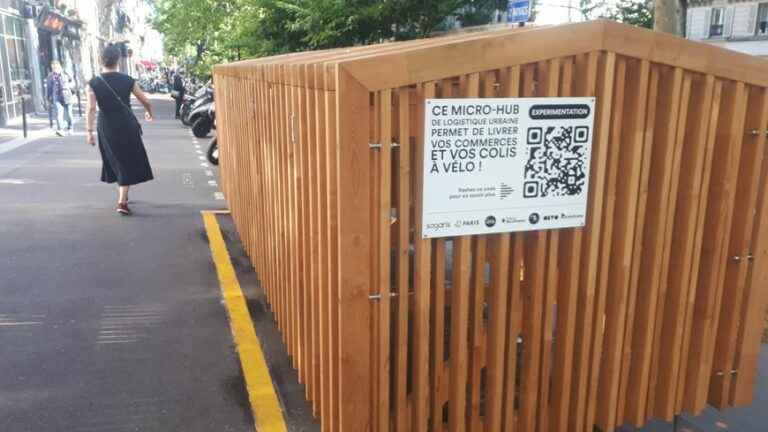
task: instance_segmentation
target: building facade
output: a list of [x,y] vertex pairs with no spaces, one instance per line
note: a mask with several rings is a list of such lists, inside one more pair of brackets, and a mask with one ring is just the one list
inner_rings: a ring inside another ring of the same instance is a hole
[[0,124],[5,124],[8,120],[20,116],[22,111],[22,95],[27,93],[32,81],[32,63],[31,58],[34,54],[33,47],[30,40],[31,30],[28,26],[19,2],[8,0],[0,0]]
[[78,97],[77,113],[83,109],[86,82],[100,70],[98,54],[107,43],[115,43],[121,46],[124,55],[119,70],[134,75],[149,61],[156,62],[162,61],[162,49],[148,48],[162,46],[161,38],[148,24],[148,19],[151,14],[151,3],[147,0],[0,0],[0,126],[18,119],[22,111],[21,93],[28,95],[26,106],[28,111],[47,112],[45,82],[54,61],[61,63],[64,71],[74,79]]
[[768,1],[740,1],[715,0],[711,1],[690,1],[687,14],[686,38],[709,43],[745,53],[760,56],[768,56]]

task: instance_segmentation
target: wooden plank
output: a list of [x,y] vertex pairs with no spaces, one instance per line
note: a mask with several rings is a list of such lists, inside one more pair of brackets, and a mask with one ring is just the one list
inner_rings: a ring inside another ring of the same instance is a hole
[[[466,389],[468,377],[468,341],[467,337],[468,329],[466,324],[469,318],[470,271],[471,239],[467,237],[459,237],[454,239],[453,279],[452,288],[451,311],[450,354],[450,379],[449,432],[460,432],[466,430]],[[467,79],[466,97],[477,97],[479,93],[479,74],[470,74]]]
[[696,297],[693,312],[693,325],[691,331],[691,345],[688,357],[689,366],[687,369],[686,386],[684,398],[684,409],[696,414],[705,408],[710,372],[709,368],[705,368],[707,353],[712,350],[707,334],[714,312],[714,308],[716,293],[711,289],[714,285],[707,283],[702,283],[700,276],[700,266],[703,255],[704,231],[709,195],[709,187],[714,155],[714,147],[723,92],[723,82],[712,78],[714,82],[713,99],[709,114],[706,141],[706,153],[704,165],[704,171],[701,182],[701,188],[697,221],[696,243],[695,248],[700,251],[692,264],[692,271],[696,273],[691,279],[691,283],[696,285]]
[[516,234],[512,239],[512,252],[510,258],[509,304],[508,308],[509,312],[507,327],[508,331],[506,343],[506,361],[504,385],[504,406],[502,422],[504,431],[513,432],[520,429],[516,406],[518,394],[522,389],[522,383],[517,379],[519,374],[518,370],[522,371],[517,364],[522,360],[518,355],[519,340],[522,329],[522,320],[523,302],[521,284],[521,276],[523,272],[524,246],[525,235]]
[[[578,284],[581,270],[579,260],[582,248],[583,229],[578,228],[562,233],[558,260],[560,264],[557,287],[557,310],[556,347],[553,369],[552,410],[552,429],[556,431],[567,431],[570,426],[569,419],[569,410],[572,384],[578,291]],[[568,61],[563,70],[561,94],[570,97],[574,92],[578,96],[595,96],[597,83],[598,53],[592,53],[575,58],[574,62]]]
[[469,394],[467,426],[467,430],[482,430],[482,425],[480,413],[481,373],[485,361],[484,342],[484,318],[485,292],[485,272],[487,245],[487,236],[474,236],[472,247],[472,278],[470,288],[470,311],[468,325],[470,342],[469,351]]
[[575,374],[572,386],[569,423],[577,431],[588,430],[585,424],[586,405],[589,385],[590,357],[592,341],[592,329],[597,321],[594,308],[598,266],[599,262],[599,248],[602,225],[603,202],[607,171],[607,157],[610,140],[611,112],[613,104],[616,58],[614,54],[608,53],[601,56],[599,68],[599,91],[597,99],[595,127],[592,153],[591,176],[588,206],[590,210],[587,215],[581,261],[583,269],[580,275],[574,351],[574,362],[573,367]]
[[691,107],[690,100],[692,75],[684,73],[680,112],[677,121],[677,126],[671,170],[671,180],[668,207],[670,211],[663,249],[661,280],[665,291],[663,308],[657,307],[657,324],[660,330],[658,341],[654,341],[654,347],[658,352],[658,361],[651,367],[656,370],[653,392],[649,389],[649,397],[655,398],[648,403],[654,414],[668,421],[673,420],[675,381],[681,353],[682,324],[682,304],[686,291],[684,286],[671,285],[669,275],[683,270],[673,267],[670,260],[675,232],[680,228],[674,216],[674,212],[677,207],[679,185],[682,173],[683,143],[689,112]]
[[[553,351],[554,333],[554,325],[558,279],[558,253],[560,237],[560,230],[548,230],[547,235],[548,247],[543,311],[541,352],[540,381],[539,388],[538,429],[543,430],[549,430],[549,406],[550,396],[549,392],[551,385],[550,381]],[[559,92],[561,60],[557,58],[539,64],[541,91],[536,95],[547,96],[557,96]]]
[[[523,431],[534,430],[537,416],[540,366],[541,347],[542,343],[543,301],[546,270],[546,260],[547,234],[545,230],[525,234],[523,257],[523,271],[524,275],[520,288],[522,294],[523,306],[524,311],[521,332],[523,355],[521,377],[518,428]],[[522,97],[528,97],[534,95],[535,89],[535,65],[526,65],[522,71]]]
[[390,390],[390,273],[390,220],[391,198],[391,173],[392,151],[391,141],[392,133],[392,91],[388,89],[380,92],[380,139],[378,180],[379,186],[377,219],[373,219],[379,231],[378,246],[378,285],[377,290],[381,297],[377,302],[378,308],[379,329],[378,338],[378,366],[375,372],[379,380],[377,397],[379,414],[378,423],[379,431],[388,431],[390,427]]
[[[371,150],[368,161],[371,183],[369,213],[370,220],[378,222],[370,225],[368,234],[370,238],[371,245],[370,266],[371,264],[369,299],[379,295],[380,235],[380,210],[381,180],[380,153]],[[372,390],[371,407],[373,418],[372,432],[386,432],[388,428],[382,430],[381,425],[385,420],[381,417],[389,417],[388,412],[382,410],[380,394],[382,382],[379,378],[381,369],[387,365],[382,360],[381,349],[382,321],[383,317],[378,303],[374,303],[371,312],[371,330],[372,350],[371,354]],[[370,95],[371,105],[368,111],[370,130],[368,143],[379,143],[381,139],[380,135],[381,95],[379,91]]]
[[[632,255],[634,248],[635,230],[639,228],[637,215],[643,156],[646,150],[644,145],[645,115],[647,100],[650,63],[645,61],[625,65],[627,69],[624,102],[624,106],[616,109],[624,115],[619,127],[621,131],[618,143],[618,171],[623,172],[617,179],[613,219],[613,231],[610,244],[606,244],[606,250],[610,250],[610,262],[607,276],[606,299],[605,316],[606,324],[597,397],[600,407],[597,417],[597,422],[603,430],[613,430],[617,425],[617,414],[623,345],[624,341],[630,282]],[[621,71],[623,61],[620,59],[619,67]]]
[[[423,90],[416,103],[416,120],[414,153],[415,157],[414,180],[415,187],[414,194],[414,241],[415,251],[414,274],[414,288],[415,292],[413,320],[413,345],[414,349],[413,358],[413,404],[412,427],[413,431],[423,430],[427,425],[429,414],[429,346],[430,336],[429,325],[430,315],[431,245],[431,241],[421,238],[421,223],[423,188],[421,170],[423,165],[424,127],[422,119],[424,118],[424,99],[435,97],[435,83],[428,83],[423,86]],[[407,132],[401,135],[401,141],[410,139]]]
[[486,380],[487,386],[485,428],[486,432],[501,430],[504,381],[504,360],[506,344],[509,279],[510,246],[511,234],[506,233],[493,236],[491,240],[494,251],[490,260],[491,282],[490,297],[488,303],[490,310],[488,329]]
[[622,134],[621,135],[623,115],[626,77],[626,59],[620,58],[616,60],[614,107],[611,122],[609,151],[607,157],[607,172],[603,221],[603,229],[602,243],[599,250],[599,270],[597,274],[598,280],[594,322],[591,330],[591,350],[585,416],[585,430],[591,429],[595,423],[598,395],[598,386],[600,374],[600,362],[602,354],[605,323],[605,307],[606,301],[612,238],[613,234],[614,212],[617,196],[617,180]]
[[368,160],[369,117],[369,92],[343,69],[339,67],[336,79],[338,116],[336,129],[338,144],[337,173],[344,172],[344,177],[338,176],[337,185],[339,200],[338,230],[339,234],[338,267],[340,281],[339,292],[339,346],[340,354],[339,381],[339,431],[345,432],[369,431],[371,414],[371,371],[369,363],[371,344],[369,329],[371,321],[369,301],[370,265],[368,259],[371,254],[368,232],[371,225],[368,215],[370,179],[364,161]]
[[746,257],[751,253],[750,242],[757,200],[757,195],[763,157],[761,142],[764,134],[748,135],[747,130],[758,130],[766,125],[765,114],[766,107],[764,89],[746,88],[748,110],[736,114],[734,132],[741,131],[739,142],[732,146],[741,149],[740,155],[736,157],[735,192],[731,194],[733,201],[727,204],[729,212],[727,225],[722,228],[730,226],[727,253],[720,262],[726,263],[725,278],[725,287],[728,293],[722,297],[721,315],[715,347],[713,367],[715,375],[710,386],[709,402],[718,407],[729,406],[732,378],[738,371],[733,367],[740,321],[741,303],[744,295],[749,267]]
[[319,84],[324,80],[323,69],[314,64],[311,69],[312,79],[315,85],[312,96],[316,107],[315,118],[315,135],[317,166],[319,220],[318,229],[320,262],[319,266],[318,283],[319,296],[318,306],[320,310],[320,346],[319,350],[321,355],[320,370],[321,381],[320,410],[320,421],[322,429],[329,430],[330,424],[330,340],[330,287],[328,282],[330,247],[331,238],[328,234],[328,202],[326,198],[329,194],[328,175],[328,157],[326,148],[325,131],[326,125],[325,121],[326,109],[324,98],[324,93]]
[[634,360],[632,354],[634,330],[636,327],[634,318],[637,311],[637,297],[645,294],[638,292],[638,284],[641,268],[644,244],[644,232],[647,210],[649,183],[653,150],[653,133],[655,125],[657,99],[658,93],[658,71],[648,69],[648,93],[646,106],[644,130],[642,134],[643,150],[637,208],[637,218],[631,262],[626,323],[622,347],[621,372],[619,383],[616,424],[623,424],[627,418],[627,400],[632,392],[629,391],[629,382],[630,368]]
[[701,365],[704,374],[699,382],[696,404],[709,400],[709,404],[716,402],[711,398],[714,394],[711,390],[717,376],[712,374],[715,358],[716,339],[721,315],[721,307],[726,278],[724,267],[727,258],[730,230],[723,228],[729,226],[732,213],[730,209],[735,192],[737,171],[738,170],[747,98],[746,89],[742,83],[723,83],[723,101],[718,120],[714,148],[724,147],[728,149],[723,156],[714,159],[709,185],[709,198],[707,204],[707,214],[704,231],[709,234],[704,237],[699,268],[699,290],[713,296],[712,317],[705,329],[703,341],[710,347],[705,356]]
[[[743,406],[748,404],[752,401],[758,368],[758,364],[761,347],[760,341],[762,336],[764,313],[768,299],[768,290],[763,289],[767,285],[768,275],[765,259],[768,255],[768,224],[755,224],[756,221],[764,221],[768,215],[768,189],[766,185],[766,171],[768,167],[764,155],[766,148],[766,135],[761,133],[756,144],[756,153],[762,156],[763,162],[760,177],[760,190],[758,197],[757,211],[754,216],[752,235],[749,250],[754,257],[750,264],[751,266],[741,313],[743,320],[740,328],[736,349],[737,353],[733,368],[739,372],[733,378],[731,397],[731,405],[736,406]],[[768,124],[764,113],[760,125]],[[764,110],[767,102],[763,101]]]
[[410,139],[410,90],[406,88],[397,89],[398,122],[397,177],[397,253],[396,257],[397,275],[397,293],[396,346],[396,359],[394,387],[395,398],[396,430],[406,430],[408,417],[407,411],[408,337],[410,277],[410,213],[411,161],[410,154],[411,150]]
[[710,75],[694,82],[691,100],[692,111],[688,116],[688,124],[697,126],[686,128],[683,151],[687,167],[685,175],[681,175],[677,202],[676,223],[680,228],[673,233],[672,250],[670,266],[680,270],[670,273],[669,285],[682,284],[688,294],[684,299],[684,308],[680,362],[678,370],[674,412],[677,413],[682,411],[687,372],[690,363],[691,337],[693,309],[697,293],[696,289],[698,273],[698,258],[701,254],[700,243],[696,245],[697,229],[701,224],[699,218],[700,200],[706,200],[706,194],[701,198],[701,183],[707,168],[705,165],[707,146],[701,146],[702,142],[707,142],[708,122],[710,118],[711,107],[714,90],[714,77]]
[[[340,354],[340,343],[341,331],[339,325],[341,311],[340,306],[339,239],[338,223],[339,217],[339,209],[338,186],[339,182],[338,169],[338,137],[336,129],[337,116],[336,93],[326,89],[324,93],[326,110],[325,129],[327,160],[329,161],[327,174],[328,188],[328,235],[330,242],[328,282],[330,289],[329,313],[330,317],[330,336],[329,340],[330,362],[330,409],[329,430],[334,431],[340,429]],[[327,89],[336,78],[336,72],[334,68],[329,67],[324,70],[324,78]]]
[[652,349],[656,320],[656,308],[661,287],[659,272],[645,270],[658,268],[661,264],[662,250],[668,212],[667,204],[671,179],[671,169],[676,131],[676,120],[679,114],[680,96],[682,89],[682,69],[668,70],[654,65],[651,71],[650,82],[651,93],[648,106],[656,107],[655,113],[648,118],[646,128],[646,139],[652,147],[651,151],[650,170],[647,195],[651,197],[646,204],[644,227],[641,241],[640,266],[637,283],[637,296],[635,308],[635,322],[642,322],[647,324],[634,326],[631,343],[632,349],[632,361],[630,367],[627,388],[636,392],[636,396],[628,398],[625,415],[625,419],[636,425],[644,424],[646,417],[646,408],[649,376],[651,372]]
[[448,384],[443,378],[443,372],[445,365],[444,355],[445,331],[445,297],[446,293],[445,280],[446,245],[444,239],[436,239],[434,245],[432,283],[433,300],[431,350],[431,363],[430,374],[432,386],[431,391],[432,395],[430,407],[431,431],[440,432],[444,431],[443,412],[444,401],[440,396],[445,393]]

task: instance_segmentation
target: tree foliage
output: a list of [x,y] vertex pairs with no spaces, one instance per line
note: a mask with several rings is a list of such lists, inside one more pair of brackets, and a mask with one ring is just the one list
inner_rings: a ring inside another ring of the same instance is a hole
[[465,26],[484,24],[492,20],[496,10],[505,10],[506,0],[155,0],[154,27],[165,36],[166,51],[173,57],[190,59],[193,72],[208,75],[212,64],[235,59],[281,53],[374,43],[386,40],[404,40],[426,36],[436,31],[447,29],[449,18],[454,18]]
[[654,21],[654,5],[653,0],[619,0],[613,9],[611,9],[609,17],[617,21],[641,27],[652,29]]

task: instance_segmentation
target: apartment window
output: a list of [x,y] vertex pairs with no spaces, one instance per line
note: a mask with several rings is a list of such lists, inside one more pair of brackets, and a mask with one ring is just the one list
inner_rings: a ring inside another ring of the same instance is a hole
[[756,35],[768,35],[768,3],[761,3],[758,8],[756,30]]
[[709,37],[718,37],[723,35],[724,27],[724,8],[712,8],[709,33]]

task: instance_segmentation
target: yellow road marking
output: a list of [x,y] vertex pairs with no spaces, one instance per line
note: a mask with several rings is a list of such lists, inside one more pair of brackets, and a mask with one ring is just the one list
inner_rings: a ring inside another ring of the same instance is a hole
[[287,432],[287,428],[274,386],[270,376],[260,343],[256,335],[248,308],[220,230],[219,225],[213,212],[202,212],[211,251],[229,316],[231,329],[237,348],[245,379],[247,391],[256,425],[256,430],[260,432]]

